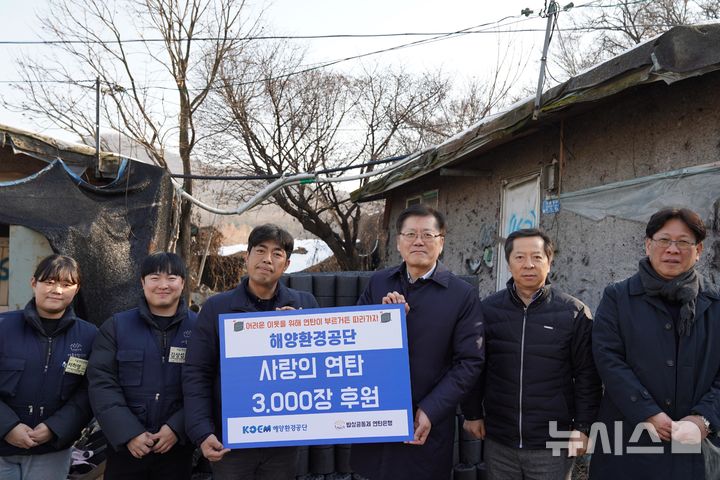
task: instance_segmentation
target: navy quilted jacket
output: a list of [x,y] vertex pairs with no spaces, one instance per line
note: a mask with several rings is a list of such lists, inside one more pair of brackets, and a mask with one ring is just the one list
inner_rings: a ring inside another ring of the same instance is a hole
[[471,398],[462,407],[467,418],[476,419],[484,415],[487,437],[512,448],[544,449],[547,441],[551,440],[549,424],[556,420],[558,430],[566,431],[576,428],[587,428],[596,419],[601,395],[601,382],[594,364],[591,344],[592,316],[587,306],[572,296],[563,293],[547,284],[527,308],[516,295],[511,278],[507,288],[488,297],[481,303],[485,322],[486,356],[486,371]]

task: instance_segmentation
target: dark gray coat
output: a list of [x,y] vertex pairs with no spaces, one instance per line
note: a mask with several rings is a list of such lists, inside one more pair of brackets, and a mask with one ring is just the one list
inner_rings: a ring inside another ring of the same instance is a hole
[[484,358],[482,316],[478,294],[474,287],[452,274],[445,266],[438,262],[438,266],[430,279],[409,284],[404,265],[388,268],[373,275],[367,288],[359,300],[358,304],[381,304],[383,296],[392,291],[402,292],[411,308],[407,316],[407,331],[413,408],[421,407],[431,421],[432,427],[425,445],[419,446],[396,443],[358,444],[352,446],[352,461],[355,471],[372,480],[436,480],[449,479],[451,471],[455,413],[458,404],[474,385],[481,372]]
[[677,346],[673,318],[661,299],[647,295],[638,274],[627,279],[607,287],[596,314],[593,329],[593,351],[597,367],[605,387],[598,419],[607,426],[611,452],[616,453],[614,421],[622,421],[622,455],[613,455],[596,445],[591,462],[591,476],[592,480],[647,479],[686,479],[701,480],[705,477],[702,454],[671,454],[670,444],[664,443],[664,454],[627,454],[627,447],[653,446],[645,432],[639,442],[629,443],[630,437],[637,424],[658,413],[664,412],[676,421],[696,411],[710,421],[712,429],[717,432],[720,427],[720,292],[702,278],[696,304],[695,322],[690,335],[680,337]]

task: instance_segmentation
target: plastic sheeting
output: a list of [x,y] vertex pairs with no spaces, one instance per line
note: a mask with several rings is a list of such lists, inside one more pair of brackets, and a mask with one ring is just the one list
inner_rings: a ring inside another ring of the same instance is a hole
[[72,174],[61,161],[56,161],[34,175],[13,182],[0,182],[0,223],[25,226],[42,234],[48,239],[53,251],[71,256],[79,261],[83,278],[75,309],[81,317],[98,325],[112,314],[135,306],[140,294],[139,264],[151,250],[163,248],[168,244],[171,225],[173,192],[169,175],[161,168],[126,159],[117,179],[111,184],[101,187],[90,185]]
[[664,207],[671,206],[687,207],[695,211],[704,219],[711,219],[714,215],[715,203],[720,196],[720,165],[692,167],[610,184],[589,189],[560,195],[561,209],[573,212],[596,221],[611,216],[645,223],[652,214]]

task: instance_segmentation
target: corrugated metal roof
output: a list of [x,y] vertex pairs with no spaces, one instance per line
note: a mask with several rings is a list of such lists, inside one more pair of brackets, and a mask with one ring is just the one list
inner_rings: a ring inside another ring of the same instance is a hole
[[720,23],[675,27],[664,33],[586,71],[544,92],[542,96],[541,113],[538,120],[532,121],[534,99],[530,98],[518,103],[499,113],[484,119],[475,125],[444,142],[416,154],[418,158],[404,167],[366,185],[350,194],[353,201],[369,201],[383,198],[387,192],[439,169],[463,160],[471,155],[490,150],[519,137],[528,135],[543,125],[554,122],[563,116],[572,115],[580,107],[592,108],[592,103],[618,94],[632,87],[662,81],[669,84],[684,79],[720,70]]

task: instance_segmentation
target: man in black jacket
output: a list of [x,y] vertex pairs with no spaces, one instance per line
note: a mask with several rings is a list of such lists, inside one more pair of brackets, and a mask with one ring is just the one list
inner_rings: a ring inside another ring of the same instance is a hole
[[248,275],[235,289],[210,297],[203,306],[190,342],[183,380],[186,411],[186,429],[191,441],[200,447],[204,456],[212,462],[214,480],[286,480],[294,478],[296,473],[297,447],[251,448],[231,451],[223,447],[222,440],[218,316],[225,313],[285,310],[318,307],[317,301],[310,293],[297,291],[284,286],[279,281],[289,265],[294,243],[292,235],[271,223],[254,228],[248,239],[247,267]]
[[151,480],[159,479],[176,480],[190,479],[193,447],[186,439],[184,432],[184,411],[182,398],[181,373],[188,341],[196,319],[195,313],[188,310],[182,297],[186,272],[182,259],[177,254],[160,252],[147,256],[141,267],[141,279],[143,295],[136,308],[114,315],[103,324],[96,339],[88,370],[90,400],[96,417],[111,447],[107,451],[107,462],[104,476],[106,480]]
[[70,257],[55,254],[47,257],[38,264],[31,281],[34,297],[23,310],[0,314],[0,439],[0,480],[64,480],[68,473],[71,461],[71,445],[91,418],[87,392],[86,369],[90,352],[97,330],[95,326],[76,317],[71,303],[78,292],[81,280],[78,263]]
[[[486,372],[462,408],[466,418],[465,429],[485,440],[485,461],[489,480],[562,479],[568,478],[575,456],[585,453],[590,425],[596,419],[601,392],[601,383],[593,361],[591,346],[592,317],[588,307],[577,299],[550,286],[547,279],[553,257],[553,246],[549,237],[538,229],[525,229],[510,233],[505,244],[505,255],[512,276],[505,289],[490,296],[481,303],[485,322],[486,358]],[[568,440],[569,451],[548,448]]]

